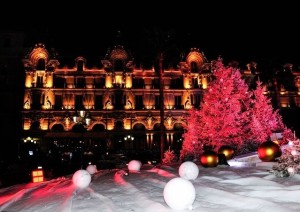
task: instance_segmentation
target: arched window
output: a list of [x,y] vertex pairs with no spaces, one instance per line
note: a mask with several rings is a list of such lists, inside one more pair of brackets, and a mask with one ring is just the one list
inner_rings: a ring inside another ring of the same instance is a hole
[[39,70],[45,70],[45,59],[41,58],[37,61],[37,64],[36,69]]
[[77,71],[83,71],[84,63],[84,61],[82,60],[78,60],[77,63]]
[[51,129],[51,131],[56,132],[63,132],[64,130],[64,128],[62,124],[55,124]]
[[115,129],[120,130],[124,129],[123,128],[123,122],[121,121],[116,121],[115,125]]
[[123,71],[124,67],[123,66],[123,61],[121,60],[115,60],[114,65],[114,70],[117,71]]
[[92,129],[92,131],[97,132],[103,132],[105,130],[105,126],[102,124],[98,124],[94,125],[94,127]]
[[39,130],[40,128],[40,122],[38,121],[34,121],[32,124],[30,129],[33,130]]
[[197,72],[198,71],[198,67],[196,62],[191,62],[191,72]]

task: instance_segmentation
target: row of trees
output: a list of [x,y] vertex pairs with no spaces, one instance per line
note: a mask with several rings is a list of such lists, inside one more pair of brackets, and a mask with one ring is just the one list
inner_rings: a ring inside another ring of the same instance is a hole
[[209,84],[208,89],[204,94],[200,110],[190,109],[185,128],[186,132],[183,134],[184,140],[180,154],[181,159],[192,156],[198,158],[205,148],[209,147],[215,150],[224,145],[229,145],[233,147],[236,154],[240,154],[255,151],[262,142],[267,141],[272,133],[278,131],[283,132],[284,138],[292,138],[294,134],[284,124],[278,110],[273,109],[270,99],[264,95],[264,91],[262,83],[258,81],[254,90],[250,90],[242,77],[239,69],[231,67],[225,67],[221,59],[215,61],[214,72],[214,80]]

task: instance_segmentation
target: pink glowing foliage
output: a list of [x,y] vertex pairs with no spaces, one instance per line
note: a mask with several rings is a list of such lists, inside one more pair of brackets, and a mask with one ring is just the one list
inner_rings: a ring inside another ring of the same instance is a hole
[[256,90],[251,91],[242,77],[239,69],[232,67],[225,67],[219,58],[214,64],[213,80],[209,82],[208,89],[204,92],[200,109],[190,109],[187,118],[187,123],[184,127],[186,132],[183,135],[184,140],[180,154],[180,159],[183,160],[188,156],[192,156],[195,160],[202,153],[208,145],[213,150],[218,150],[221,146],[226,145],[232,146],[236,152],[245,152],[245,147],[249,144],[256,146],[268,139],[272,132],[277,131],[281,131],[285,137],[290,137],[291,131],[285,127],[280,116],[277,111],[273,109],[268,98],[264,96],[261,84],[258,82]]
[[[202,152],[205,146],[211,146],[215,149],[219,148],[223,145],[227,145],[240,146],[249,136],[249,131],[250,114],[248,110],[250,106],[251,94],[248,90],[248,86],[241,77],[241,75],[238,69],[230,67],[224,67],[222,61],[218,60],[215,65],[214,76],[214,80],[209,83],[208,89],[204,94],[200,110],[191,110],[190,115],[187,121],[186,132],[184,135],[184,141],[181,153],[184,154],[188,154],[185,152]],[[197,146],[198,150],[190,150],[193,146]]]
[[172,163],[176,162],[176,155],[173,150],[170,150],[170,147],[168,150],[164,152],[164,156],[162,160],[162,163],[166,165],[171,165]]
[[199,117],[198,115],[199,111],[192,108],[192,109],[189,110],[187,120],[188,125],[184,125],[184,127],[187,132],[183,134],[183,137],[184,141],[182,145],[182,148],[180,152],[180,160],[184,161],[188,159],[187,158],[191,157],[193,159],[199,158],[201,153],[202,153],[202,149],[201,147],[202,143],[198,142],[199,133],[198,124]]
[[274,110],[271,103],[271,99],[264,95],[263,91],[264,92],[261,81],[257,81],[257,86],[253,93],[253,100],[251,110],[251,119],[252,119],[251,123],[252,139],[260,143],[267,141],[272,133],[278,131],[282,131],[284,127],[281,116],[279,115],[278,110]]

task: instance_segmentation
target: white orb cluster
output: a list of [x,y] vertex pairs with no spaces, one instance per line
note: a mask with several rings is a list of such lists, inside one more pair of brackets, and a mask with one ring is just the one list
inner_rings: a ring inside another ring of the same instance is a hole
[[90,174],[92,175],[96,173],[97,172],[97,168],[96,165],[93,165],[91,164],[87,166],[86,171]]
[[176,177],[178,178],[174,178],[167,183],[164,188],[163,193],[164,199],[168,206],[173,209],[178,210],[180,210],[191,209],[196,197],[196,191],[194,185],[188,180],[184,179],[180,177]]
[[199,168],[198,167],[194,162],[190,161],[184,161],[180,166],[178,172],[180,177],[189,180],[195,180],[198,176],[199,172]]
[[73,175],[72,180],[73,184],[77,187],[80,188],[84,188],[88,187],[91,181],[91,177],[90,173],[85,170],[77,170]]
[[140,169],[142,165],[141,161],[137,160],[131,160],[128,164],[128,170],[131,171],[140,171]]

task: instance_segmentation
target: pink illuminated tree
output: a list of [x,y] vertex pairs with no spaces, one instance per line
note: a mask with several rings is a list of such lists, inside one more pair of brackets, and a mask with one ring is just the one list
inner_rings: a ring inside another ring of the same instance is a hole
[[198,140],[199,136],[199,120],[200,120],[198,115],[199,111],[193,108],[188,111],[187,122],[187,124],[183,126],[186,132],[183,135],[183,141],[182,147],[180,153],[180,159],[181,161],[190,160],[197,158],[199,158],[200,155],[202,150],[202,146],[203,144]]
[[253,100],[251,110],[252,121],[251,123],[252,139],[257,142],[261,143],[268,140],[273,132],[282,130],[284,127],[281,117],[278,112],[278,110],[274,110],[271,103],[271,99],[264,95],[264,90],[261,82],[257,80],[257,84],[256,88],[253,93]]
[[[185,139],[182,148],[181,154],[188,154],[185,152],[202,152],[206,146],[210,146],[212,149],[216,150],[223,145],[230,145],[237,149],[241,147],[244,142],[249,139],[250,129],[250,112],[249,112],[251,97],[248,86],[242,78],[238,69],[231,67],[225,67],[220,59],[215,63],[215,69],[213,74],[215,79],[209,83],[208,89],[204,94],[200,110],[196,111],[196,115],[191,115],[187,121],[187,131],[184,135]],[[195,151],[194,147],[199,148]],[[195,113],[195,110],[190,113]]]
[[204,94],[200,110],[193,109],[189,111],[189,115],[187,119],[187,124],[185,127],[184,140],[180,154],[181,160],[190,155],[197,157],[204,151],[205,147],[209,146],[214,150],[218,150],[220,146],[227,145],[232,146],[235,150],[236,154],[246,153],[257,150],[257,146],[268,139],[273,132],[282,132],[283,139],[292,139],[292,132],[284,124],[278,110],[274,110],[269,99],[264,94],[262,84],[258,81],[256,90],[250,92],[248,86],[242,78],[239,70],[232,67],[224,67],[222,61],[218,60],[215,64],[215,68],[213,75],[215,79],[208,84],[208,89]]
[[199,114],[201,118],[199,139],[203,142],[209,141],[211,146],[216,149],[223,145],[230,145],[238,149],[245,141],[249,139],[250,127],[250,115],[249,111],[251,99],[251,93],[248,86],[242,78],[240,72],[237,68],[229,67],[224,67],[222,61],[218,60],[216,63],[216,69],[214,73],[215,80],[209,85],[208,90],[204,95],[203,100]]
[[286,127],[283,121],[278,109],[276,111],[273,107],[271,103],[271,99],[264,95],[264,89],[261,82],[257,80],[257,85],[255,90],[253,92],[253,100],[251,109],[252,123],[251,121],[252,140],[257,141],[255,142],[261,143],[268,140],[273,132],[281,132],[284,139],[292,139],[292,133],[290,129]]

